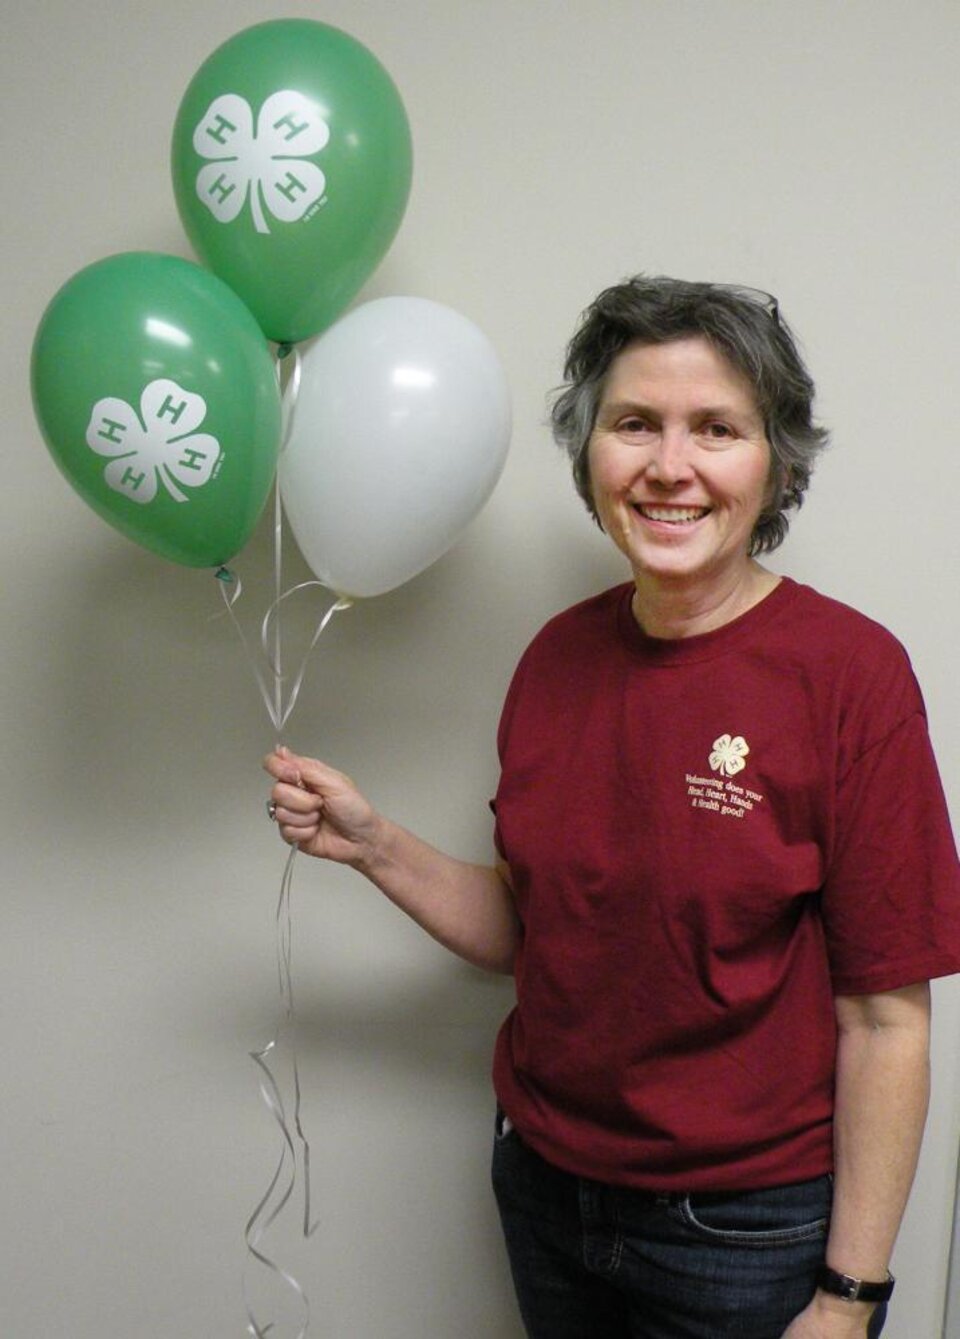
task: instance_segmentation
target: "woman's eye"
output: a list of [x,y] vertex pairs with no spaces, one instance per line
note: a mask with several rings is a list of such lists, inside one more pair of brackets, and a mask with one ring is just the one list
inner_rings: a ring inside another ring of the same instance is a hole
[[703,434],[709,439],[719,441],[733,439],[736,435],[733,429],[730,425],[720,421],[706,423],[702,430]]
[[636,416],[630,416],[620,421],[618,425],[618,431],[627,435],[638,435],[651,431],[651,426],[648,421]]

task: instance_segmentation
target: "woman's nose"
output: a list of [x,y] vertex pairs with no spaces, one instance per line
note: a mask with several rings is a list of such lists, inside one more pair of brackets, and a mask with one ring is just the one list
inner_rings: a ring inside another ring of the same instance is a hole
[[646,472],[649,479],[664,486],[672,486],[689,478],[692,472],[689,432],[681,428],[673,428],[664,426],[652,450]]

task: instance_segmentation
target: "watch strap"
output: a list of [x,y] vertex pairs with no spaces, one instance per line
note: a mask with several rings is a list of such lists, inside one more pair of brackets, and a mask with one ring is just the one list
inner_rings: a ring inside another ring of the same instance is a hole
[[892,1275],[888,1272],[886,1281],[881,1282],[867,1281],[839,1272],[824,1264],[820,1267],[817,1277],[817,1286],[824,1291],[850,1302],[858,1301],[875,1303],[887,1301],[892,1294],[895,1281]]

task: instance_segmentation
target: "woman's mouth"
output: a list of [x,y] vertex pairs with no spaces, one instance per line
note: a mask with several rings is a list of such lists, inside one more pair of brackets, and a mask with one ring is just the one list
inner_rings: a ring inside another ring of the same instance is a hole
[[641,516],[648,520],[670,524],[679,524],[695,522],[701,519],[709,513],[712,508],[704,507],[633,503],[633,507]]

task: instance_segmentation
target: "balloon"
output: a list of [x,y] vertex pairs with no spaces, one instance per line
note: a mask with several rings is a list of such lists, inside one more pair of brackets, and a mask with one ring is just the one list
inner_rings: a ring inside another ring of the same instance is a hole
[[271,340],[294,343],[323,329],[343,312],[386,252],[403,218],[410,187],[412,151],[407,117],[396,86],[372,53],[345,32],[313,20],[287,19],[261,23],[234,36],[212,54],[193,78],[180,105],[173,136],[172,165],[177,206],[188,236],[201,259],[244,299]]
[[487,500],[502,470],[510,438],[511,414],[506,379],[492,346],[476,326],[455,311],[426,299],[389,297],[359,306],[304,349],[299,393],[279,468],[280,490],[285,512],[301,551],[319,580],[339,594],[354,597],[380,594],[408,580],[440,557]]
[[223,564],[243,546],[255,526],[275,474],[280,432],[280,398],[273,358],[255,319],[226,285],[192,262],[153,253],[125,253],[102,260],[77,273],[54,297],[43,316],[32,349],[32,391],[37,418],[56,463],[83,499],[109,524],[144,547],[178,563],[197,567]]

